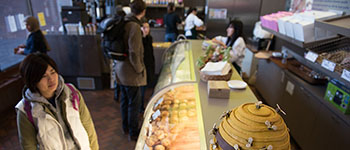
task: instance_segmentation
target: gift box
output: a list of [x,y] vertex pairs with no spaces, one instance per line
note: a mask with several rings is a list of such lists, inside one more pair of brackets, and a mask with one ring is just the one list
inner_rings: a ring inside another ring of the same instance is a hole
[[296,17],[293,17],[293,18],[287,21],[285,25],[285,29],[286,33],[287,36],[292,38],[296,37],[294,35],[294,31],[293,24],[298,23],[296,22],[300,21],[300,19]]
[[284,17],[283,17],[279,19],[278,19],[277,23],[278,21],[278,28],[280,33],[285,35],[286,33],[285,27],[286,29],[285,25],[286,27],[286,22],[292,18],[291,16],[286,16]]
[[295,22],[293,25],[294,38],[299,41],[306,42],[314,41],[315,40],[314,35],[314,22],[309,20],[300,20],[302,21]]
[[208,97],[210,98],[214,98],[229,99],[230,93],[230,88],[228,86],[226,81],[217,81],[209,80],[208,83]]

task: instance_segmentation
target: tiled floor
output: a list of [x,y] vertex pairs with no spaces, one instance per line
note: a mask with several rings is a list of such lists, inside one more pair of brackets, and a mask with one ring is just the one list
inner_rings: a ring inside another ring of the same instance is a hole
[[[135,142],[129,142],[127,136],[121,133],[121,117],[120,113],[119,102],[113,101],[113,90],[105,89],[107,90],[93,91],[81,91],[84,97],[94,121],[96,130],[98,137],[100,148],[102,150],[132,150],[135,146]],[[11,110],[0,117],[0,150],[20,150],[17,132],[15,110]],[[300,150],[292,139],[292,150]],[[150,97],[151,92],[149,89],[146,93],[146,97]],[[254,91],[254,88],[251,89]],[[259,98],[259,95],[256,96]]]

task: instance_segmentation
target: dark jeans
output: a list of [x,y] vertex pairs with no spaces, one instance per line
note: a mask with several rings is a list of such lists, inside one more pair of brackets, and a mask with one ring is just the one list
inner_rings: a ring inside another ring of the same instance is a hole
[[132,137],[137,137],[139,133],[139,124],[138,126],[139,120],[138,115],[141,102],[141,92],[140,87],[128,86],[126,86],[120,85],[121,95],[121,103],[120,103],[122,118],[122,125],[124,130],[130,129],[129,130],[129,135]]
[[144,104],[145,99],[144,101],[145,92],[147,87],[148,86],[142,86],[140,87],[141,91],[141,103],[139,111],[141,113],[143,113],[145,109]]
[[165,42],[174,42],[176,39],[176,33],[166,33],[165,36]]
[[114,85],[115,85],[114,94],[114,100],[117,102],[119,102],[120,94],[121,94],[120,91],[120,87],[115,80]]

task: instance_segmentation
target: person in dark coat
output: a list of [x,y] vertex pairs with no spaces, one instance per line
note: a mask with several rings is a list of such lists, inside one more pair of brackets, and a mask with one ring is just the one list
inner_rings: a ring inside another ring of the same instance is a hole
[[147,78],[147,86],[145,86],[141,87],[141,96],[142,98],[140,110],[141,114],[144,110],[144,103],[145,99],[144,98],[146,87],[149,87],[153,85],[154,84],[155,74],[155,60],[153,52],[153,45],[152,47],[153,40],[152,36],[150,34],[150,27],[148,23],[146,22],[144,23],[143,24],[142,30],[143,34],[143,38],[144,54],[144,63],[146,68]]
[[169,3],[167,9],[167,13],[168,14],[164,15],[164,23],[166,28],[165,39],[166,42],[173,42],[175,41],[178,34],[177,25],[182,23],[179,17],[175,12],[175,7],[174,3]]
[[128,50],[128,57],[124,60],[117,60],[115,68],[116,72],[116,77],[117,83],[120,87],[121,93],[121,99],[120,103],[122,118],[122,130],[125,134],[129,134],[129,141],[137,141],[139,133],[139,120],[138,116],[141,103],[141,87],[147,85],[147,81],[146,68],[144,64],[144,50],[142,40],[142,33],[141,28],[142,24],[141,19],[145,16],[146,10],[146,4],[141,0],[135,0],[130,4],[131,12],[133,13],[125,15],[125,19],[127,22],[124,27],[125,31],[123,38],[125,44]]
[[26,43],[24,46],[23,44],[14,49],[14,53],[16,54],[20,54],[27,55],[31,53],[37,53],[35,52],[46,53],[50,49],[47,41],[45,37],[40,29],[39,22],[35,17],[31,16],[27,17],[26,16],[25,22],[26,28],[30,33],[26,41]]

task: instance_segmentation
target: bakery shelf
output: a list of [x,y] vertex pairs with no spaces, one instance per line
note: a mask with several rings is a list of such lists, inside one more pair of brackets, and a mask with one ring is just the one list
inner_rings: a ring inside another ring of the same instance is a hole
[[262,27],[263,29],[269,32],[282,39],[289,42],[293,43],[293,44],[298,46],[302,48],[306,47],[306,46],[309,44],[301,41],[299,41],[293,38],[287,36],[275,31],[265,27]]
[[287,36],[278,32],[277,32],[265,27],[261,27],[265,30],[273,34],[279,38],[280,38],[287,42],[299,47],[300,48],[304,49],[319,43],[323,43],[330,40],[339,38],[338,36],[325,39],[321,40],[314,41],[310,42],[305,42],[299,41],[293,38]]
[[291,54],[300,62],[308,67],[313,69],[318,72],[330,77],[331,78],[339,80],[339,81],[344,83],[348,85],[350,84],[350,82],[345,80],[346,79],[341,78],[341,74],[340,74],[336,72],[332,72],[322,67],[321,64],[316,63],[316,62],[314,63],[305,59],[304,56],[297,53],[293,50],[290,49],[284,46],[281,48],[284,49],[288,51]]
[[[336,72],[332,72],[322,67],[321,64],[315,63],[309,61],[304,58],[304,54],[312,47],[316,47],[323,44],[330,43],[333,41],[336,41],[345,37],[339,36],[327,39],[316,41],[305,43],[289,37],[280,33],[267,28],[263,27],[263,29],[269,32],[270,32],[279,38],[282,39],[283,45],[282,49],[286,48],[295,58],[303,64],[321,73],[330,77],[338,80],[344,83],[350,84],[350,82],[341,78],[341,74],[340,74]],[[337,24],[343,23],[343,25],[349,24],[349,22],[343,21],[332,21],[332,19],[328,19],[328,22],[333,22],[333,24],[339,23]],[[346,27],[349,29],[341,28],[337,28],[337,31],[341,32],[346,33],[350,32],[350,27]],[[350,16],[345,16],[340,18],[346,18],[344,20],[349,19],[350,21]],[[343,19],[337,18],[339,19],[333,18],[333,20],[341,20]],[[332,26],[327,24],[326,28]],[[321,26],[317,26],[321,28],[322,25]],[[326,25],[326,23],[322,24]],[[333,27],[331,28],[334,28],[334,24]]]
[[316,20],[315,23],[315,27],[323,28],[324,29],[340,34],[345,36],[350,37],[350,15],[346,15],[348,16],[344,16],[328,19],[320,20]]

